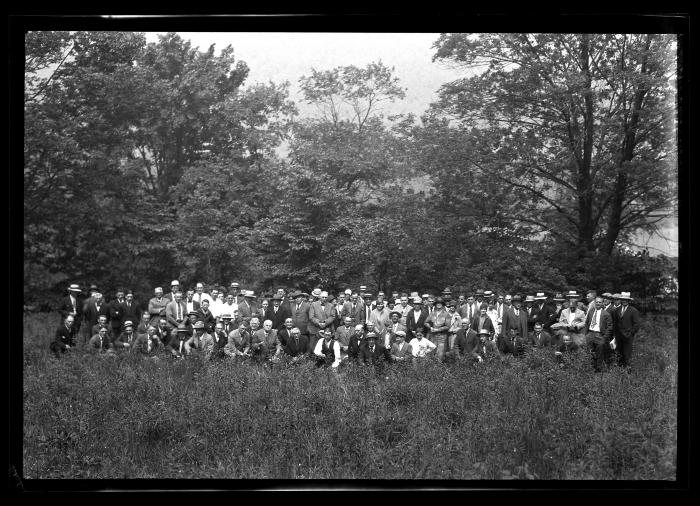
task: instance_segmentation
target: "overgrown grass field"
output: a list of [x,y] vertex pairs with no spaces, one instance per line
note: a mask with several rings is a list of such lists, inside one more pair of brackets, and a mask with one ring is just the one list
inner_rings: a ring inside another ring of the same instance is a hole
[[647,318],[635,344],[631,374],[613,366],[607,373],[594,373],[587,353],[569,355],[564,368],[558,366],[551,352],[533,352],[524,357],[486,363],[445,365],[428,359],[414,368],[393,366],[379,376],[369,367],[346,368],[338,374],[309,363],[271,367],[227,362],[205,362],[199,358],[148,360],[134,354],[96,355],[77,350],[56,360],[48,349],[60,317],[54,313],[24,315],[24,389],[23,478],[125,478],[414,479],[637,479],[676,480],[677,330]]

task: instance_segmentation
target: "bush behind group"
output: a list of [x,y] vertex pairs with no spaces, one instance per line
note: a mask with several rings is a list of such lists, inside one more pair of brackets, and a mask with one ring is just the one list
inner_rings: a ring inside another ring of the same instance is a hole
[[48,350],[58,315],[29,314],[24,317],[23,418],[23,477],[28,478],[118,478],[407,479],[624,479],[676,479],[677,330],[653,318],[646,319],[636,340],[631,373],[614,365],[603,373],[594,373],[586,351],[567,355],[562,365],[556,362],[552,350],[533,349],[523,356],[475,364],[468,360],[448,365],[429,358],[414,365],[393,364],[381,371],[369,366],[344,366],[338,372],[306,363],[261,365],[228,361],[205,361],[201,357],[146,359],[136,354],[91,354],[80,348],[55,359]]

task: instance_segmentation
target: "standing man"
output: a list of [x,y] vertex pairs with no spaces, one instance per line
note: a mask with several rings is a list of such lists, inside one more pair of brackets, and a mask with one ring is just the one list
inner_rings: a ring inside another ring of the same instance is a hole
[[603,300],[601,296],[594,299],[594,308],[588,315],[586,319],[585,329],[587,330],[586,339],[590,353],[592,357],[592,361],[595,372],[601,372],[604,360],[606,359],[610,351],[609,344],[612,338],[612,317],[608,312],[603,309]]
[[201,307],[201,304],[204,299],[208,299],[211,305],[212,297],[208,293],[204,292],[204,284],[200,282],[196,284],[195,291],[193,298]]
[[[104,302],[102,294],[97,292],[93,295],[94,301],[88,305],[84,315],[85,322],[87,323],[86,330],[89,333],[93,326],[98,322],[99,316],[104,315],[109,321],[110,311],[109,305]],[[85,338],[83,342],[88,342]],[[117,334],[118,336],[119,329],[117,329]],[[87,336],[88,339],[92,336]]]
[[221,309],[221,315],[228,314],[232,316],[234,312],[238,310],[238,306],[235,301],[235,297],[232,293],[228,293],[226,296]]
[[62,299],[59,308],[59,312],[61,316],[61,323],[65,322],[65,318],[71,314],[74,318],[74,324],[76,335],[80,329],[80,323],[83,317],[83,300],[80,298],[81,290],[78,284],[71,284],[68,289],[68,295]]
[[353,326],[364,322],[363,318],[364,314],[364,305],[363,301],[359,297],[357,292],[355,292],[350,294],[350,300],[344,303],[341,315],[343,318],[347,316],[351,318]]
[[142,309],[139,303],[134,299],[134,295],[132,290],[126,290],[124,300],[123,316],[122,321],[130,320],[133,321],[138,321],[142,314]]
[[125,292],[123,288],[118,288],[116,292],[116,296],[109,306],[110,315],[109,318],[110,324],[112,328],[112,335],[118,335],[124,320],[125,302]]
[[578,302],[579,296],[576,291],[569,291],[566,296],[569,301],[569,307],[562,310],[559,321],[560,325],[559,334],[568,334],[571,338],[573,342],[577,347],[582,348],[585,342],[585,312],[578,308]]
[[163,295],[163,291],[162,287],[156,287],[154,291],[155,295],[154,297],[150,299],[148,306],[148,310],[151,317],[151,321],[157,322],[160,316],[166,316],[165,310],[169,301]]
[[[528,338],[527,325],[527,315],[525,311],[521,309],[521,305],[522,299],[520,295],[516,295],[511,298],[513,305],[504,311],[503,322],[501,332],[501,341],[498,348],[503,352],[508,342],[512,343],[516,337],[523,341]],[[505,298],[508,300],[509,296]]]
[[[524,300],[525,305],[524,309],[527,315],[528,321],[528,334],[533,331],[534,325],[537,318],[537,313],[533,306],[534,306],[535,300],[532,295],[527,295],[525,301]],[[525,337],[527,338],[527,334]]]
[[616,346],[616,352],[619,365],[626,368],[629,371],[633,342],[639,330],[641,318],[637,309],[629,304],[632,299],[629,292],[620,292],[619,299],[621,302],[621,306],[617,311],[617,335],[615,336]]
[[328,297],[328,292],[318,290],[318,299],[311,304],[309,311],[309,322],[307,326],[310,338],[310,346],[315,349],[317,341],[320,337],[320,330],[328,329],[333,333],[333,323],[336,317],[335,310],[332,304],[327,301]]
[[177,332],[179,325],[185,321],[187,314],[187,306],[182,300],[182,292],[176,292],[173,296],[173,300],[166,305],[166,319],[171,327],[173,332]]
[[239,314],[243,321],[249,321],[258,314],[258,309],[257,305],[254,300],[256,297],[254,291],[246,290],[243,292],[244,300],[238,304],[238,308]]
[[288,316],[288,312],[282,305],[282,297],[275,293],[271,300],[272,304],[268,309],[265,315],[265,319],[272,321],[272,327],[276,330],[281,330],[285,325],[285,321]]
[[201,305],[200,309],[197,313],[197,320],[203,322],[206,334],[209,335],[212,333],[216,323],[216,319],[212,313],[209,309],[209,299],[204,298]]
[[185,302],[188,314],[193,311],[197,312],[200,308],[200,303],[193,299],[195,293],[193,289],[188,289],[186,293],[186,298]]
[[422,299],[416,296],[412,299],[413,307],[408,313],[406,319],[406,327],[407,341],[413,339],[417,330],[424,331],[426,320],[428,316],[427,310],[424,307]]
[[308,294],[298,291],[294,291],[291,296],[293,300],[291,307],[291,316],[293,323],[293,327],[297,327],[302,335],[309,336],[309,328],[308,330],[310,315],[310,305],[304,299]]
[[536,313],[535,319],[535,323],[540,322],[545,331],[549,332],[551,325],[558,320],[553,307],[546,302],[547,298],[544,292],[537,292],[535,298],[534,296],[535,304],[534,309]]
[[339,344],[341,348],[341,353],[344,359],[347,356],[350,340],[354,332],[352,324],[352,319],[348,316],[344,316],[344,325],[339,326],[335,331],[335,339]]
[[445,342],[447,337],[447,333],[450,327],[451,318],[445,309],[443,299],[439,297],[435,299],[435,309],[432,314],[430,314],[426,320],[426,325],[429,329],[429,340],[433,342],[437,348],[437,359],[442,362],[443,359],[445,346]]
[[175,293],[180,292],[180,288],[179,281],[175,280],[174,279],[171,283],[171,292],[167,294],[164,295],[164,298],[168,299],[169,303],[175,300]]
[[321,337],[318,341],[313,352],[316,358],[316,363],[317,367],[330,366],[333,368],[337,368],[341,362],[341,355],[339,343],[333,339],[330,329],[323,329],[319,332]]
[[466,318],[470,323],[479,312],[479,308],[476,303],[473,296],[469,293],[466,300],[466,304],[460,307],[458,312],[463,319]]

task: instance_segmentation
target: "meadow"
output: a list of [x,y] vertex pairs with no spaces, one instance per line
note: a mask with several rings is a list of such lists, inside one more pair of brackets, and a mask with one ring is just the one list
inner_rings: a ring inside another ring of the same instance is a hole
[[604,373],[593,373],[588,353],[570,354],[561,368],[550,351],[535,350],[522,357],[493,362],[444,364],[428,359],[413,367],[392,366],[380,375],[371,367],[347,367],[339,373],[315,367],[312,363],[266,366],[228,362],[206,362],[197,357],[153,361],[133,354],[99,355],[77,350],[56,360],[48,349],[60,317],[53,313],[25,313],[23,353],[23,477],[31,479],[62,478],[236,478],[293,479],[676,480],[677,448],[677,330],[662,319],[647,318],[634,346],[633,369],[629,374],[616,366]]

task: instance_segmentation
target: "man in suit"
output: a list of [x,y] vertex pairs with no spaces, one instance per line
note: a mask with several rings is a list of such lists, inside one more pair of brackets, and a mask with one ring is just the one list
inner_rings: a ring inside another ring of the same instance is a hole
[[267,312],[265,314],[265,319],[272,321],[272,328],[278,331],[285,327],[285,321],[287,318],[289,313],[286,309],[282,307],[282,298],[278,295],[274,295],[271,300],[271,305],[267,308]]
[[353,334],[349,340],[347,356],[349,361],[353,362],[357,362],[360,357],[360,351],[366,346],[366,342],[363,325],[361,324],[355,325]]
[[615,338],[616,346],[615,350],[619,365],[629,370],[633,343],[641,325],[641,318],[637,309],[630,304],[632,299],[629,292],[620,292],[619,299],[621,304],[617,312],[616,321],[617,321]]
[[252,317],[256,316],[258,313],[258,309],[257,305],[255,301],[256,297],[253,291],[245,290],[243,293],[243,301],[238,304],[238,309],[240,317],[244,321],[250,321]]
[[100,315],[98,318],[98,322],[93,326],[90,332],[90,336],[94,336],[99,333],[99,330],[103,327],[107,328],[107,336],[111,339],[118,335],[121,329],[116,329],[116,331],[109,325],[107,317],[104,315]]
[[307,294],[297,291],[292,293],[292,297],[293,301],[290,308],[291,313],[291,317],[293,321],[293,326],[299,328],[301,335],[309,336],[309,332],[308,328],[310,315],[310,305],[304,299]]
[[412,360],[411,346],[405,341],[406,336],[406,332],[402,330],[398,330],[395,334],[395,340],[391,347],[391,357],[393,361],[402,363],[409,362]]
[[352,320],[350,316],[344,316],[344,324],[338,327],[335,331],[335,339],[339,344],[341,348],[341,353],[343,360],[347,355],[348,351],[349,343],[354,331],[352,324]]
[[233,316],[234,312],[238,310],[238,306],[236,302],[235,303],[235,298],[233,294],[229,293],[225,297],[225,299],[222,305],[220,315],[227,314]]
[[163,342],[156,333],[156,329],[153,325],[149,325],[146,334],[139,334],[134,341],[130,351],[133,353],[139,353],[144,355],[149,358],[157,357],[158,353],[164,350],[165,346]]
[[405,325],[401,323],[402,312],[396,309],[390,312],[390,321],[386,329],[384,337],[384,346],[390,350],[393,343],[394,343],[397,331],[403,331],[405,336],[406,330]]
[[[187,312],[196,311],[200,310],[200,303],[193,298],[195,293],[193,289],[188,289],[186,293],[186,300],[184,301],[186,305]],[[237,310],[237,305],[236,308]]]
[[209,299],[204,298],[201,304],[200,308],[198,312],[197,320],[203,322],[205,326],[205,330],[208,335],[212,332],[216,323],[216,319],[212,313],[209,309]]
[[[265,320],[261,329],[257,330],[254,333],[251,328],[251,348],[253,352],[253,358],[259,362],[262,362],[271,358],[278,353],[278,340],[276,330],[272,328],[272,322],[269,320]],[[251,327],[252,325],[253,320],[251,320]]]
[[88,351],[95,351],[104,352],[113,350],[112,341],[109,335],[109,330],[106,325],[98,329],[97,333],[91,337],[91,338],[88,342]]
[[134,344],[136,337],[133,327],[133,322],[129,320],[125,320],[123,326],[123,330],[115,340],[114,338],[113,344],[114,348],[119,350],[126,351],[130,351],[130,349]]
[[171,292],[167,294],[164,295],[164,298],[168,299],[169,303],[175,300],[175,294],[181,291],[180,288],[179,281],[175,280],[174,279],[171,283]]
[[534,309],[536,313],[535,322],[541,323],[544,331],[549,332],[551,325],[557,321],[557,317],[553,307],[547,303],[547,298],[544,292],[538,292],[534,298],[535,302]]
[[76,331],[74,325],[75,317],[69,314],[55,332],[55,336],[50,345],[50,349],[58,359],[61,354],[71,350],[76,346],[75,339]]
[[115,298],[109,305],[110,316],[109,319],[113,335],[117,335],[122,325],[124,318],[125,293],[123,288],[118,288],[116,292]]
[[282,333],[288,331],[290,335],[282,342],[278,335],[278,340],[280,343],[282,353],[278,353],[278,357],[283,356],[291,358],[291,362],[296,362],[307,357],[310,352],[308,336],[301,334],[300,329],[293,327],[288,330],[285,323],[285,329],[279,332]]
[[528,335],[533,331],[535,321],[537,320],[537,313],[534,308],[535,298],[531,295],[527,295],[524,302],[524,310],[527,315]]
[[172,333],[177,333],[177,329],[181,323],[184,323],[187,318],[187,305],[182,301],[182,292],[178,292],[173,295],[174,299],[166,305],[166,320],[170,328]]
[[407,341],[413,339],[417,330],[424,332],[425,330],[425,323],[428,315],[424,307],[422,299],[419,297],[414,297],[412,301],[413,303],[413,308],[408,313],[406,317],[406,327]]
[[328,329],[333,333],[333,323],[336,317],[335,309],[332,304],[328,302],[328,292],[318,290],[318,299],[311,304],[309,311],[309,320],[308,329],[310,337],[310,346],[314,348],[320,336],[319,332],[324,329]]
[[583,347],[585,343],[585,312],[578,307],[578,295],[576,291],[569,291],[566,295],[569,301],[569,307],[562,310],[559,320],[560,327],[557,333],[569,335],[574,343],[579,347]]
[[81,290],[78,284],[71,284],[68,289],[68,295],[62,299],[58,309],[61,316],[61,325],[69,314],[74,317],[74,326],[76,330],[76,333],[79,332],[81,323],[83,318],[83,308],[84,302],[80,296]]
[[531,336],[530,341],[534,347],[538,347],[543,348],[552,345],[552,338],[551,334],[546,331],[542,323],[538,321],[535,323],[532,335]]
[[224,352],[227,357],[235,358],[239,360],[250,357],[250,346],[251,336],[248,322],[242,321],[237,329],[230,333],[228,337],[228,343],[224,348]]
[[478,335],[475,331],[471,330],[468,320],[466,318],[462,318],[459,330],[455,333],[450,333],[445,344],[445,362],[454,362],[459,358],[464,356],[472,350],[468,350],[467,339],[468,334]]
[[467,318],[471,322],[475,316],[479,313],[479,307],[476,302],[473,295],[469,294],[466,300],[466,304],[460,306],[458,312],[462,318]]
[[495,336],[495,330],[494,325],[490,318],[487,314],[488,310],[488,307],[486,303],[482,303],[478,313],[470,322],[469,329],[476,331],[477,337],[480,330],[484,328],[488,330],[490,336]]
[[477,333],[472,330],[469,331],[467,341],[467,350],[475,362],[483,362],[489,359],[496,358],[503,360],[503,357],[495,341],[491,340],[489,335],[485,329],[481,329],[477,337]]
[[516,295],[512,297],[512,306],[508,308],[504,311],[503,321],[501,331],[501,338],[498,344],[501,352],[510,350],[509,343],[513,343],[514,336],[522,340],[526,340],[528,336],[527,327],[527,314],[521,307],[522,299],[520,295]]
[[350,300],[346,301],[343,305],[341,316],[344,318],[347,316],[352,319],[352,326],[356,325],[364,322],[363,318],[364,314],[364,304],[356,292],[350,294]]
[[239,326],[233,322],[233,316],[227,312],[226,312],[221,315],[220,321],[216,325],[221,324],[223,332],[225,332],[227,336],[234,330]]
[[157,321],[160,316],[166,316],[165,310],[167,305],[170,301],[163,296],[163,291],[162,287],[156,287],[154,290],[154,297],[149,300],[148,309],[149,313],[151,316],[151,321]]
[[391,355],[389,350],[380,343],[377,335],[371,332],[367,334],[367,344],[364,348],[360,350],[360,362],[366,365],[373,365],[377,374],[384,374],[384,369],[391,361]]
[[[110,308],[108,304],[104,302],[102,294],[98,292],[93,295],[94,301],[88,305],[85,311],[84,316],[85,322],[88,324],[86,330],[89,332],[98,321],[100,315],[105,315],[109,322]],[[83,342],[85,342],[92,336],[88,336]],[[119,329],[117,329],[116,336],[119,332]]]
[[140,305],[134,298],[133,291],[129,290],[125,290],[124,303],[122,318],[122,322],[127,320],[136,321],[140,319],[142,313],[142,309]]
[[603,300],[601,296],[594,299],[594,308],[588,315],[586,319],[585,328],[587,332],[586,337],[587,344],[592,357],[593,368],[597,372],[602,372],[603,363],[610,353],[610,349],[609,344],[612,339],[612,317],[608,312],[603,309]]

